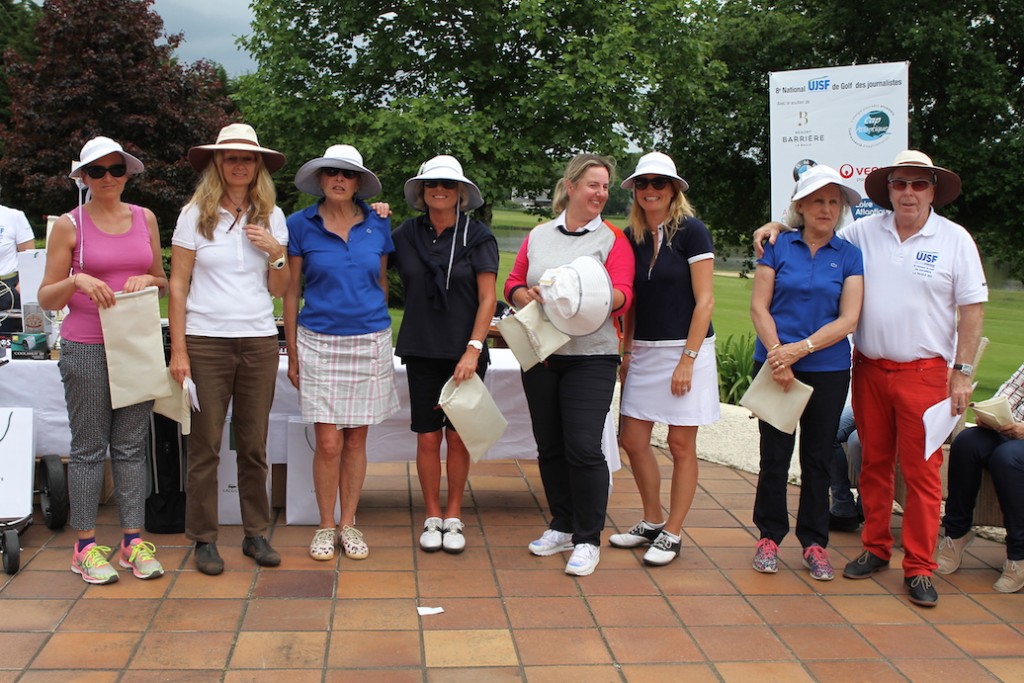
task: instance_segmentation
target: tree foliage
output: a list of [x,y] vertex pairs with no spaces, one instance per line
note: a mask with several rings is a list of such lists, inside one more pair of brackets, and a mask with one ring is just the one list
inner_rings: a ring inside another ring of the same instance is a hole
[[[40,7],[29,0],[0,0],[0,56],[9,50],[25,59],[32,59],[37,50],[32,38],[34,26],[41,12]],[[10,115],[10,96],[5,76],[0,73],[0,129],[8,122]],[[3,148],[0,142],[0,153]]]
[[500,0],[471,0],[459,3],[436,3],[413,0],[368,1],[353,12],[351,3],[335,0],[268,0],[255,6],[254,34],[244,42],[257,61],[258,71],[240,80],[239,103],[248,121],[290,157],[282,176],[289,177],[303,161],[320,155],[329,144],[343,142],[356,145],[368,165],[384,179],[385,197],[403,212],[402,181],[415,173],[421,161],[444,152],[459,158],[490,204],[510,196],[513,190],[526,193],[550,191],[566,157],[582,150],[617,156],[627,149],[623,126],[637,118],[646,67],[632,46],[639,42],[633,15],[642,2],[595,3],[578,0],[527,0],[511,3]]
[[189,146],[212,140],[217,130],[236,114],[213,65],[202,61],[185,67],[171,57],[181,38],[180,34],[164,36],[162,19],[150,9],[153,0],[46,0],[34,35],[39,54],[31,63],[9,52],[5,65],[12,97],[10,126],[3,133],[6,154],[0,162],[0,182],[4,184],[6,200],[24,210],[32,218],[69,209],[77,200],[73,184],[67,179],[70,161],[77,158],[84,141],[101,134],[115,139],[145,162],[146,173],[130,182],[124,198],[151,208],[158,216],[162,230],[167,235],[196,178],[185,157]]

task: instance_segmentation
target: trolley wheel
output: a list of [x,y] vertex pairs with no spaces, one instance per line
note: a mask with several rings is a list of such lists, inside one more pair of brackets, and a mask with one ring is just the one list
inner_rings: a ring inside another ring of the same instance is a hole
[[5,529],[2,534],[3,566],[4,570],[7,574],[12,575],[18,572],[20,565],[20,543],[18,534],[16,529]]
[[43,468],[39,499],[45,524],[50,530],[61,530],[66,525],[69,505],[66,476],[63,464],[60,457],[54,454],[49,454],[42,457]]

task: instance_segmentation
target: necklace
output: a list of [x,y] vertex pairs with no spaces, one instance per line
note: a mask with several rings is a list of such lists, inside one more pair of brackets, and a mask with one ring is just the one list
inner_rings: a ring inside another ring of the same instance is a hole
[[235,203],[228,195],[224,195],[223,198],[225,200],[233,206],[235,211],[235,217],[231,225],[228,229],[229,233],[240,220],[245,209],[245,206],[248,202],[248,198],[243,198],[242,203]]

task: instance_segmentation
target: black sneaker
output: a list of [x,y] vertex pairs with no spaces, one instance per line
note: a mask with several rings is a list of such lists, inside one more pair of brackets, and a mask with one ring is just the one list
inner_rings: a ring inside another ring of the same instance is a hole
[[881,559],[869,551],[865,550],[861,555],[847,564],[843,571],[843,577],[851,579],[862,579],[870,577],[873,573],[884,570],[889,568],[889,561]]
[[271,547],[266,538],[262,536],[251,537],[247,535],[242,542],[242,550],[245,555],[253,558],[259,566],[270,567],[278,566],[281,561],[281,557],[279,553]]
[[934,607],[937,603],[938,596],[933,584],[930,576],[924,575],[918,575],[910,577],[905,577],[904,582],[908,589],[910,602],[923,607]]
[[197,569],[202,573],[213,576],[221,574],[224,570],[224,563],[219,554],[215,543],[210,542],[201,544],[197,543],[194,552],[194,557]]
[[839,516],[829,513],[829,530],[843,532],[854,532],[860,527],[860,519],[856,516],[849,517]]

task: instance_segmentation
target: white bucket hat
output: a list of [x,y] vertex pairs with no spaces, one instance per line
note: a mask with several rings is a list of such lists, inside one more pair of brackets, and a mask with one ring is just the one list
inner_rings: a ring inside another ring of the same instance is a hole
[[679,176],[674,161],[666,154],[659,152],[651,152],[641,157],[633,174],[623,180],[620,186],[625,189],[632,189],[636,178],[645,175],[656,175],[671,178],[678,191],[686,192],[689,187],[688,182]]
[[847,185],[836,169],[826,165],[820,164],[808,169],[801,175],[796,184],[791,198],[793,202],[803,199],[829,184],[834,184],[838,186],[847,204],[852,207],[860,203],[862,198],[858,191]]
[[470,211],[480,207],[484,203],[479,188],[464,175],[461,164],[455,157],[448,155],[438,155],[428,160],[421,165],[416,176],[407,180],[404,187],[404,192],[407,203],[413,208],[422,211],[426,210],[422,195],[422,183],[426,180],[449,180],[458,182],[465,185],[468,192],[468,199],[465,205],[461,207],[461,211]]
[[891,172],[899,168],[922,169],[931,171],[936,183],[932,206],[938,208],[955,200],[961,194],[961,179],[956,173],[944,168],[935,166],[929,156],[917,150],[904,150],[897,155],[892,165],[875,169],[865,179],[865,192],[874,203],[886,209],[893,210],[889,195],[888,180]]
[[234,123],[222,128],[218,134],[216,143],[192,147],[188,153],[189,162],[196,171],[203,171],[212,159],[215,151],[246,151],[261,154],[268,172],[272,173],[281,168],[285,162],[285,156],[279,152],[260,146],[256,133],[250,125],[241,123]]
[[595,333],[609,317],[612,310],[613,289],[609,275],[601,262],[590,255],[578,257],[568,264],[557,268],[549,269],[542,274],[539,283],[544,303],[545,314],[557,329],[571,336],[583,336]]
[[297,188],[303,192],[319,197],[324,197],[319,178],[319,171],[324,168],[336,168],[352,170],[362,174],[360,186],[356,196],[362,199],[373,197],[381,192],[382,186],[377,176],[363,165],[363,157],[355,147],[345,144],[331,145],[324,153],[322,157],[311,160],[302,165],[296,174],[294,182]]
[[127,168],[127,175],[134,175],[142,173],[144,169],[143,163],[136,157],[124,151],[123,147],[117,142],[107,137],[99,136],[88,140],[81,149],[79,161],[72,161],[69,177],[77,179],[81,178],[84,168],[93,162],[111,153],[117,153],[121,155]]

